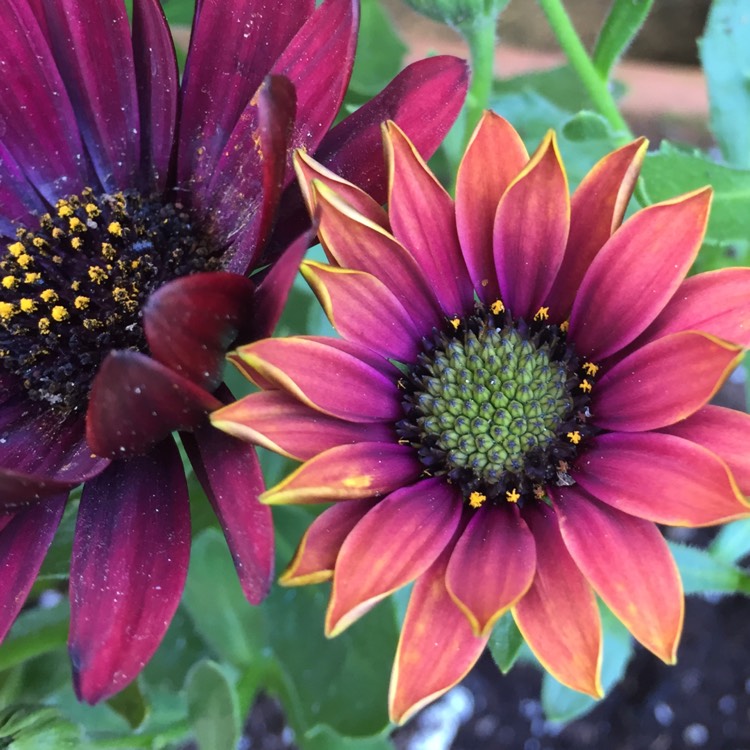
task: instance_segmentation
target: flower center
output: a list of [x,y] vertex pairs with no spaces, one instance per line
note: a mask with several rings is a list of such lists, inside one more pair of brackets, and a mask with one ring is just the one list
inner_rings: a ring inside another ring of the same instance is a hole
[[81,194],[57,201],[55,212],[43,215],[35,231],[21,227],[0,264],[0,350],[4,369],[20,377],[30,397],[66,413],[84,406],[93,377],[106,354],[114,348],[145,351],[146,343],[142,325],[142,308],[151,293],[169,280],[203,270],[216,270],[220,264],[220,249],[206,228],[198,225],[183,205],[145,197],[135,191],[96,196],[87,188]]
[[545,323],[549,312],[544,307],[530,323],[510,317],[499,300],[488,311],[479,306],[471,317],[449,320],[445,330],[428,339],[422,353],[403,379],[405,419],[396,424],[401,443],[415,447],[428,475],[445,475],[448,481],[459,486],[465,499],[475,508],[487,501],[523,502],[532,497],[543,499],[547,483],[572,484],[568,471],[581,443],[593,433],[587,424],[589,395],[597,368],[593,363],[581,363],[561,326]]

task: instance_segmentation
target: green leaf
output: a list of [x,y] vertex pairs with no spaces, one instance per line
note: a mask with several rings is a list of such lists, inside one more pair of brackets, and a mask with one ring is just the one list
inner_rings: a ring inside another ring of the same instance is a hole
[[301,750],[393,750],[393,744],[385,734],[372,737],[354,738],[343,736],[328,727],[322,726],[314,729],[306,736],[301,738],[300,745]]
[[500,618],[493,629],[488,645],[491,654],[500,671],[504,674],[508,673],[518,658],[524,640],[511,614],[509,612]]
[[743,571],[713,556],[709,551],[674,542],[669,542],[670,549],[682,576],[683,586],[686,594],[727,593],[741,592],[750,595],[750,575]]
[[[633,639],[622,623],[600,602],[603,631],[603,648],[601,682],[605,695],[623,676],[633,652]],[[542,682],[541,701],[547,719],[556,722],[569,722],[589,712],[598,702],[589,696],[564,686],[548,673],[545,672]]]
[[162,7],[170,25],[191,25],[195,6],[195,0],[161,0]]
[[714,189],[714,197],[704,247],[693,270],[698,271],[710,270],[731,265],[750,265],[750,211],[746,210],[750,202],[750,171],[742,170],[717,164],[698,150],[683,150],[667,142],[663,142],[658,152],[647,154],[641,174],[651,199],[656,202],[673,198],[681,194],[710,184]]
[[612,68],[639,31],[647,17],[653,4],[653,0],[615,0],[600,32],[593,54],[593,64],[600,76],[605,80],[609,78]]
[[60,750],[78,748],[80,744],[80,736],[78,728],[64,720],[57,710],[49,707],[19,706],[11,706],[0,711],[0,748],[8,748],[12,750]]
[[204,660],[195,665],[188,674],[185,689],[188,707],[188,713],[200,750],[232,750],[236,747],[240,737],[241,729],[240,713],[235,689],[220,665],[212,661]]
[[708,551],[715,559],[732,566],[750,553],[750,519],[744,519],[724,525],[720,530],[709,546]]
[[711,126],[726,161],[735,166],[745,168],[750,168],[750,24],[747,17],[748,9],[746,0],[714,0],[711,5],[703,37],[699,42],[699,51],[707,82],[710,104]]
[[140,684],[140,680],[136,679],[125,688],[115,695],[106,701],[110,708],[125,719],[132,729],[138,729],[145,721],[149,713],[149,706],[141,690]]
[[20,614],[0,648],[0,671],[22,663],[27,660],[64,647],[66,642],[68,632],[69,610],[67,600],[63,600],[52,608],[38,608],[26,610]]

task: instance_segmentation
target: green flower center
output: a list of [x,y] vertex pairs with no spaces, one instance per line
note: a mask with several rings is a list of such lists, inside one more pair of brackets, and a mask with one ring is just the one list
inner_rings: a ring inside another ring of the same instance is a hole
[[476,508],[487,500],[521,502],[533,496],[542,499],[547,483],[571,484],[567,471],[582,441],[592,433],[587,421],[589,396],[596,367],[590,363],[581,364],[561,327],[546,323],[547,310],[542,310],[530,324],[510,317],[499,302],[492,306],[498,313],[479,308],[472,317],[449,321],[446,330],[435,335],[401,383],[405,391],[404,407],[407,417],[396,426],[402,443],[416,448],[428,475],[442,475],[460,487],[466,500]]
[[107,353],[113,349],[147,350],[140,311],[151,293],[169,280],[199,271],[219,268],[221,248],[182,205],[144,197],[135,191],[97,196],[90,189],[57,202],[54,213],[42,215],[37,229],[20,228],[0,263],[0,350],[4,369],[20,377],[31,399],[41,401],[64,413],[84,407],[93,376]]

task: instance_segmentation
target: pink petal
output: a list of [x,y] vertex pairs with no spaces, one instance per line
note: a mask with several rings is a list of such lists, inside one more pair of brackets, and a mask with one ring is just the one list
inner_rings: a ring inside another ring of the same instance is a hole
[[74,688],[80,700],[95,704],[121,690],[137,676],[161,642],[180,600],[187,571],[190,543],[188,494],[181,459],[172,439],[162,443],[149,454],[113,463],[102,475],[86,484],[80,503],[72,555],[70,580],[71,622],[68,646],[73,669]]
[[346,537],[337,556],[330,601],[326,617],[326,633],[330,638],[340,633],[390,593],[415,580],[433,564],[454,535],[462,516],[462,502],[459,494],[442,479],[433,478],[396,490],[375,505]]

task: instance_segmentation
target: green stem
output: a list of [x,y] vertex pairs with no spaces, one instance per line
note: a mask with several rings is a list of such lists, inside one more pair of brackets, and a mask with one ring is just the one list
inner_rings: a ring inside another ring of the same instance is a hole
[[463,147],[467,145],[475,128],[482,116],[483,111],[488,108],[491,94],[494,74],[494,56],[496,40],[496,34],[497,14],[491,14],[472,21],[461,27],[460,31],[467,41],[470,52],[472,71],[471,83],[467,96]]
[[623,145],[633,139],[629,126],[620,113],[609,87],[608,82],[599,75],[594,66],[592,60],[581,41],[561,0],[538,0],[542,10],[562,49],[589,94],[593,103],[598,110],[609,122],[618,134],[618,141]]
[[166,747],[171,744],[185,740],[190,735],[192,728],[188,721],[182,721],[166,729],[149,733],[134,734],[123,737],[97,738],[88,738],[84,744],[85,748],[92,750],[131,750],[138,748]]
[[8,639],[0,649],[0,671],[14,667],[32,658],[57,650],[65,645],[67,638],[69,626],[67,620],[58,624],[48,626],[29,634]]

